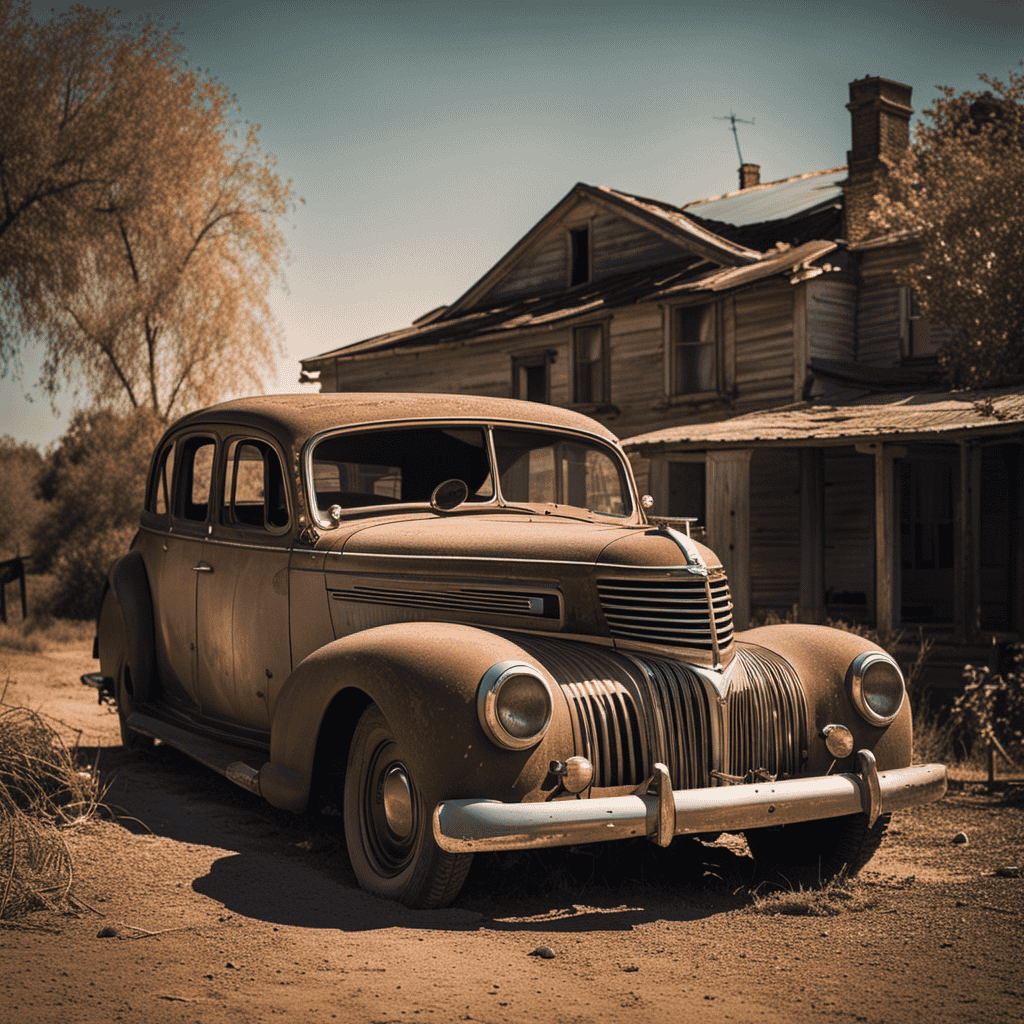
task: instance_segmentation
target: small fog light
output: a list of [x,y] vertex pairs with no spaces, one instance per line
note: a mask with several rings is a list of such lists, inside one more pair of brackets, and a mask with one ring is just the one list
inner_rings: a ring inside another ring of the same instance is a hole
[[821,734],[825,741],[826,746],[830,754],[837,759],[848,757],[854,750],[854,741],[851,731],[846,727],[839,724],[828,724],[821,730]]
[[569,757],[565,762],[551,761],[550,771],[561,779],[562,785],[566,791],[572,794],[579,794],[591,784],[594,776],[594,770],[592,765],[585,757],[579,756]]

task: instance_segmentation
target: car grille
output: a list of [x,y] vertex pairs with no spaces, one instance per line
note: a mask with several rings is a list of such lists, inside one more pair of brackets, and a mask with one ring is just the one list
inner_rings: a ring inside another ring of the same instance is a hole
[[724,652],[733,639],[732,603],[727,578],[720,570],[708,577],[693,577],[677,579],[604,579],[597,582],[603,612],[612,636],[637,642],[686,647],[713,653]]
[[651,775],[655,761],[667,764],[674,789],[701,788],[722,781],[799,775],[806,754],[807,740],[806,708],[800,683],[789,663],[765,650],[740,645],[723,678],[727,685],[724,701],[702,676],[686,665],[664,658],[627,654],[587,645],[517,635],[516,642],[547,667],[565,695],[572,716],[576,750],[595,765],[595,787],[638,785]]

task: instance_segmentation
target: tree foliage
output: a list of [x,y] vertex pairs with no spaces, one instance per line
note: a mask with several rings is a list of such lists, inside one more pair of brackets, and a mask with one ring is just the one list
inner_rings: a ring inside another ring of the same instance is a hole
[[30,444],[16,441],[7,435],[0,438],[0,560],[29,554],[31,549],[30,538],[43,511],[43,504],[37,493],[38,482],[44,467],[44,460],[38,449]]
[[958,94],[946,86],[926,111],[905,158],[887,174],[873,219],[878,230],[908,232],[920,247],[914,262],[902,272],[902,282],[914,290],[924,318],[956,328],[959,335],[938,356],[953,386],[987,387],[1024,375],[1024,304],[1021,300],[1024,219],[1024,73],[1010,70],[1008,82],[983,74],[978,77],[990,88],[984,92],[968,91]]
[[36,570],[55,574],[50,611],[59,617],[90,618],[95,615],[102,584],[112,563],[127,551],[139,521],[150,458],[165,425],[149,407],[141,407],[123,416],[108,410],[78,411],[72,418],[67,431],[47,457],[39,482],[39,495],[46,503],[46,513],[38,522],[32,539]]
[[46,350],[41,383],[51,393],[70,381],[81,382],[100,403],[149,408],[164,419],[190,405],[204,404],[241,385],[257,387],[281,347],[267,301],[271,285],[280,280],[286,247],[277,221],[295,207],[291,182],[282,183],[257,141],[257,127],[240,125],[235,100],[220,83],[184,64],[182,47],[173,34],[158,27],[114,24],[114,14],[77,7],[43,25],[33,21],[27,2],[0,4],[0,371],[16,368],[24,346],[37,340]]

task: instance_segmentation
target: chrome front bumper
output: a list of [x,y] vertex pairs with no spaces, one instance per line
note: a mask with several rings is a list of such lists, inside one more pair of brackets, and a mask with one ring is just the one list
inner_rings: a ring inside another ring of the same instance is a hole
[[673,791],[665,765],[655,765],[655,773],[643,795],[514,804],[478,799],[449,800],[438,804],[433,813],[433,837],[446,852],[479,852],[579,844],[645,836],[666,847],[674,835],[710,832],[728,832],[864,813],[872,823],[881,814],[942,798],[948,784],[945,765],[929,764],[879,772],[871,751],[858,751],[859,774],[852,773],[770,782]]

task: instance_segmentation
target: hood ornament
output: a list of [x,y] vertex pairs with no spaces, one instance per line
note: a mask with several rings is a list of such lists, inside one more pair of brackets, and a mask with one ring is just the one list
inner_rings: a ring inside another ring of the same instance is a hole
[[673,528],[667,522],[658,522],[655,532],[663,535],[674,542],[683,554],[686,561],[686,570],[691,573],[706,578],[709,574],[709,570],[700,553],[694,541],[687,535]]

